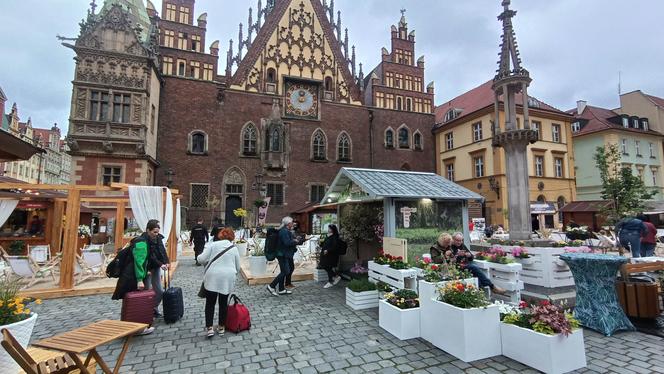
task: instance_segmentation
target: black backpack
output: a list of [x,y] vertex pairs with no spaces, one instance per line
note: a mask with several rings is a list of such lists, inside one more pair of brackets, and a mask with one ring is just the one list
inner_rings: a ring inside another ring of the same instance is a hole
[[120,276],[120,263],[119,254],[107,265],[106,270],[106,276],[109,278],[119,278]]
[[341,239],[339,239],[338,244],[338,254],[341,256],[343,256],[347,254],[348,245],[346,244],[348,243]]
[[273,261],[277,256],[277,249],[279,242],[279,230],[272,228],[268,228],[266,237],[265,248],[265,256],[268,261]]

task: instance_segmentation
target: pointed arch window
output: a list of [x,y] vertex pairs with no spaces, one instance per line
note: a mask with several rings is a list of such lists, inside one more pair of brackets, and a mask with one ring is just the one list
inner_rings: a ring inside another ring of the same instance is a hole
[[387,129],[385,133],[385,147],[388,148],[394,148],[394,131],[391,129]]
[[417,150],[422,150],[423,148],[422,139],[422,135],[418,132],[416,132],[413,136],[414,149]]
[[410,148],[410,136],[408,128],[404,127],[400,129],[399,130],[398,134],[399,148],[403,149],[407,149]]
[[242,154],[245,156],[257,156],[257,146],[258,140],[257,131],[254,125],[250,123],[243,131],[242,140],[243,138],[242,149]]
[[272,126],[267,129],[266,135],[265,150],[269,152],[283,152],[283,135],[282,130],[280,126]]
[[351,162],[351,144],[349,136],[345,133],[342,133],[338,141],[338,161],[343,162]]
[[321,130],[317,130],[314,134],[312,140],[312,156],[313,160],[318,161],[322,161],[326,160],[326,138]]
[[189,145],[188,149],[191,154],[195,154],[202,155],[207,153],[207,136],[205,132],[201,131],[194,131],[189,134]]

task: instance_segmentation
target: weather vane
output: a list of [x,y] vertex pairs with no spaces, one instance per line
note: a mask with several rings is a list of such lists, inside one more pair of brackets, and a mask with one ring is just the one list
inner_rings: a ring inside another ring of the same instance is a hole
[[404,8],[400,10],[400,11],[403,17],[404,15],[405,17],[405,14],[407,11],[408,10]]

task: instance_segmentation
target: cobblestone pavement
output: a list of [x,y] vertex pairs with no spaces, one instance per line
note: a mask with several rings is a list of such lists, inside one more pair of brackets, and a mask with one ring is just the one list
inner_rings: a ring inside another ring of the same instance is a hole
[[[133,339],[122,368],[121,373],[274,373],[278,372],[297,373],[361,373],[368,372],[391,373],[521,373],[535,371],[502,356],[470,363],[465,363],[419,339],[400,341],[378,327],[377,310],[354,312],[345,306],[344,289],[340,286],[326,290],[312,281],[299,283],[293,295],[281,297],[268,296],[264,286],[247,286],[238,281],[237,293],[251,310],[253,326],[251,330],[237,335],[230,333],[207,341],[202,335],[204,323],[203,300],[196,297],[202,272],[202,267],[194,267],[191,259],[183,259],[180,263],[173,285],[182,287],[185,295],[186,315],[179,323],[167,325],[158,319],[154,334]],[[622,333],[610,338],[585,330],[585,338],[588,367],[580,372],[597,373],[664,373],[664,339],[637,333]],[[110,295],[48,300],[34,309],[40,315],[32,339],[40,339],[102,319],[118,319],[121,303],[110,300]],[[119,342],[99,349],[100,354],[113,366],[120,349]]]

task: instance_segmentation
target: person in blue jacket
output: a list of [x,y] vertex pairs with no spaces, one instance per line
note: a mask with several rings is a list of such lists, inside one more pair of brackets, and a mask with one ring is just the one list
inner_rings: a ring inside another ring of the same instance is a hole
[[294,255],[297,251],[296,247],[298,243],[292,232],[293,220],[291,217],[284,217],[279,228],[279,240],[277,246],[277,258],[280,270],[280,272],[274,279],[271,284],[267,285],[267,289],[273,296],[292,294],[292,291],[285,288],[285,282],[286,278],[291,272],[291,266]]
[[641,238],[647,233],[647,228],[642,220],[632,217],[625,217],[616,224],[615,228],[618,235],[619,242],[622,247],[630,250],[633,258],[641,257]]

